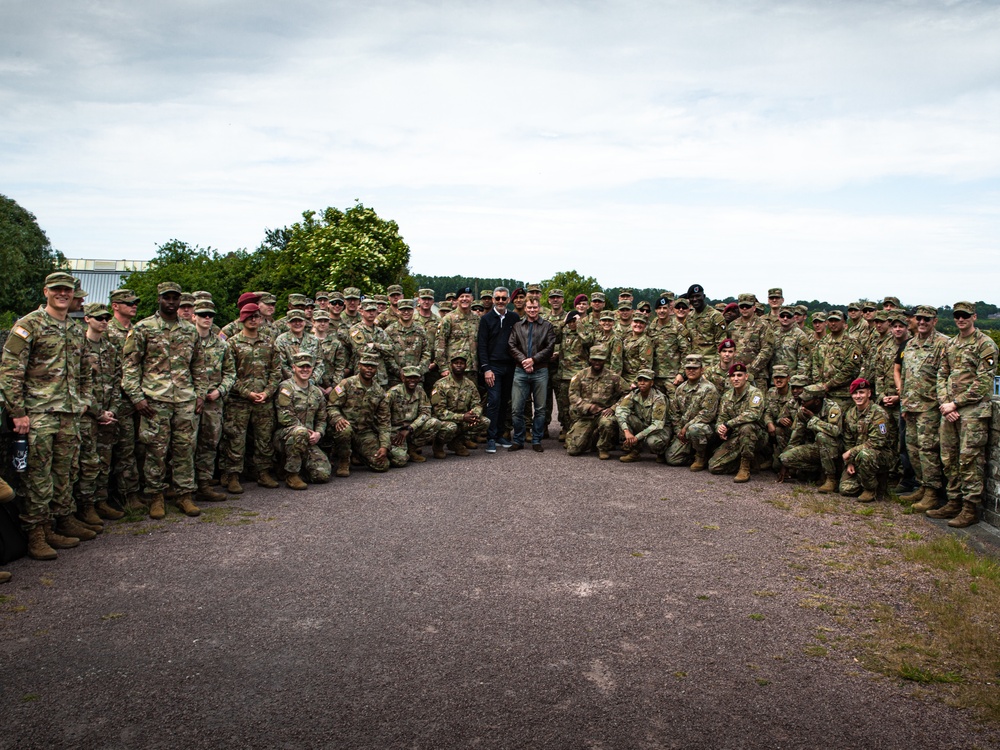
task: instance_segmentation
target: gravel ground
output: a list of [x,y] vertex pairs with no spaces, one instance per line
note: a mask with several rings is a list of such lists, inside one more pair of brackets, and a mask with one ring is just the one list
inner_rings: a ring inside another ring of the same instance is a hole
[[[103,538],[62,553],[54,564],[23,560],[9,566],[16,579],[0,589],[3,678],[0,690],[0,747],[424,748],[479,747],[612,748],[962,748],[998,746],[993,735],[941,701],[916,699],[910,686],[865,672],[845,652],[817,658],[805,652],[831,618],[820,609],[800,605],[810,584],[798,568],[804,545],[831,535],[831,517],[793,512],[805,496],[763,474],[746,485],[645,461],[637,465],[568,456],[549,440],[546,452],[451,457],[378,476],[356,468],[351,478],[301,492],[250,488],[240,499],[216,505],[207,520],[170,515],[165,523],[112,524]],[[838,593],[865,597],[843,576]],[[835,524],[837,534],[850,534],[850,524]]]

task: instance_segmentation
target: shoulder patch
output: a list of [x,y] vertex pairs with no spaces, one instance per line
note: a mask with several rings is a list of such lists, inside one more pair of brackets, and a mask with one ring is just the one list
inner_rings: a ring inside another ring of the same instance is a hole
[[752,400],[752,405],[756,405],[761,402],[761,398],[759,395],[755,395]]
[[342,395],[344,391],[340,384],[334,387],[334,393],[335,391],[338,395]]
[[11,332],[12,333],[30,342],[31,336],[30,332],[25,328],[21,326],[15,326]]
[[879,431],[882,435],[886,435],[887,433],[887,426],[885,422],[879,422],[877,426]]
[[280,390],[281,393],[287,396],[291,396],[292,395],[290,391],[285,387],[281,387]]
[[355,343],[360,344],[364,344],[365,342],[364,334],[360,330],[356,330],[351,333],[351,338]]

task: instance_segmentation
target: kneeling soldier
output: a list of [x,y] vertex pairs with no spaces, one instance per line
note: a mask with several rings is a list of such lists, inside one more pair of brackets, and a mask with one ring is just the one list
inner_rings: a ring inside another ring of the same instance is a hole
[[431,416],[431,403],[424,389],[417,385],[422,382],[423,372],[421,366],[407,365],[401,368],[403,382],[391,387],[387,393],[391,424],[390,463],[395,467],[403,467],[409,460],[417,463],[427,461],[421,452],[421,447],[435,441],[446,442],[454,439],[458,429],[456,423],[444,422]]
[[825,398],[826,390],[821,384],[806,386],[799,395],[800,406],[795,413],[787,448],[779,454],[778,482],[784,482],[790,471],[814,472],[821,468],[826,480],[818,491],[824,494],[836,492],[838,484],[838,471],[837,466],[842,449],[842,423],[843,415],[840,405],[834,400]]
[[589,354],[590,367],[579,371],[571,379],[568,390],[569,412],[571,424],[565,438],[567,453],[572,456],[580,455],[592,449],[595,444],[600,417],[604,416],[613,417],[615,404],[629,389],[620,376],[605,367],[608,356],[607,346],[602,345],[593,347]]
[[748,482],[756,452],[766,443],[766,431],[764,427],[764,396],[757,387],[748,384],[748,372],[745,363],[738,362],[730,367],[729,376],[732,387],[722,394],[716,424],[716,433],[723,442],[716,450],[709,461],[708,467],[711,474],[723,474],[735,471],[738,461],[740,465],[733,481],[739,483]]
[[851,383],[850,392],[854,404],[844,416],[844,444],[847,449],[841,456],[846,465],[840,484],[840,494],[844,496],[856,496],[862,490],[858,502],[871,502],[884,493],[892,460],[892,449],[889,438],[889,417],[883,408],[872,401],[874,390],[870,382],[860,377]]
[[310,382],[314,368],[314,360],[311,354],[301,352],[291,355],[292,377],[279,385],[276,401],[276,415],[279,428],[275,434],[275,445],[279,453],[285,453],[286,486],[294,490],[303,490],[308,487],[299,474],[304,472],[311,483],[325,483],[330,480],[331,466],[329,460],[318,444],[326,430],[327,414],[325,399],[321,390]]
[[673,403],[675,436],[667,453],[667,463],[672,466],[680,466],[686,464],[694,453],[694,460],[690,467],[692,472],[703,471],[707,465],[707,454],[713,431],[712,424],[716,420],[719,404],[719,393],[713,384],[703,376],[703,359],[701,354],[686,355],[684,371],[686,379],[674,392]]
[[670,408],[664,394],[652,388],[655,375],[653,369],[640,369],[636,376],[637,388],[622,398],[615,407],[614,416],[601,416],[598,429],[598,441],[599,459],[604,460],[610,457],[609,452],[617,440],[620,432],[626,453],[619,461],[627,463],[640,461],[640,449],[644,443],[655,456],[658,463],[665,463],[664,454],[670,444],[671,434]]
[[357,452],[361,461],[374,471],[383,473],[389,469],[390,425],[389,410],[384,391],[375,380],[381,359],[375,351],[362,354],[358,362],[358,374],[343,380],[330,392],[328,406],[328,421],[334,432],[334,452],[338,455],[337,477],[349,477],[352,451]]
[[441,459],[446,457],[444,450],[444,438],[450,434],[448,446],[459,456],[469,455],[466,441],[471,440],[481,434],[485,435],[490,423],[489,419],[484,416],[480,399],[474,380],[465,376],[467,359],[466,349],[462,347],[453,351],[450,358],[450,368],[446,376],[437,381],[431,395],[432,412],[436,418],[455,427],[455,433],[443,433],[433,442],[433,457]]

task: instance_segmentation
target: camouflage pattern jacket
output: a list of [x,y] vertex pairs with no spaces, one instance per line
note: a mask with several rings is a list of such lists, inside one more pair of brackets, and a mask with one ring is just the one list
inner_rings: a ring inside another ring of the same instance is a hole
[[890,453],[889,424],[890,418],[885,410],[872,402],[864,413],[860,413],[856,405],[852,405],[844,417],[843,424],[844,445],[849,453],[848,463],[853,460],[860,450],[865,448],[886,453]]
[[661,430],[670,425],[670,411],[667,400],[663,393],[655,389],[650,389],[649,394],[644,397],[637,388],[625,395],[615,406],[615,417],[623,434],[629,428],[628,421],[629,416],[633,416],[645,427],[639,432],[634,436],[640,440],[652,433]]
[[687,380],[677,387],[673,395],[673,425],[675,432],[679,432],[682,428],[688,428],[694,424],[702,423],[711,425],[715,420],[718,412],[720,399],[719,391],[715,387],[707,378],[703,376],[693,383]]
[[843,430],[843,411],[837,402],[830,399],[824,399],[819,412],[803,421],[798,409],[796,409],[788,444],[789,447],[814,443],[816,435],[821,433],[832,438],[841,438]]
[[937,391],[938,370],[943,356],[943,350],[949,339],[943,334],[934,331],[926,338],[917,335],[909,339],[902,353],[901,383],[902,389],[901,397],[902,411],[906,413],[919,413],[938,408]]
[[482,416],[482,407],[474,378],[466,375],[460,380],[451,375],[437,381],[432,391],[431,398],[432,412],[435,417],[441,420],[455,422],[461,422],[465,413],[471,411],[478,416]]
[[230,395],[249,400],[249,393],[265,393],[268,399],[272,398],[281,381],[279,359],[271,341],[260,336],[249,338],[241,331],[227,341],[235,364],[236,378]]
[[438,328],[435,346],[434,357],[439,372],[449,371],[451,355],[456,351],[463,351],[469,359],[467,365],[470,372],[478,369],[478,359],[475,355],[478,349],[478,334],[479,318],[471,313],[464,315],[457,310],[443,317]]
[[861,354],[854,340],[842,333],[838,338],[828,332],[813,350],[809,377],[813,383],[828,385],[827,392],[829,396],[845,399],[849,398],[849,386],[859,373],[861,362]]
[[87,414],[96,419],[105,411],[111,411],[117,418],[122,411],[123,397],[121,389],[121,363],[118,349],[103,336],[99,341],[95,342],[85,338],[84,356],[91,371],[92,391],[92,400],[87,409]]
[[794,325],[787,331],[782,330],[780,325],[773,328],[774,352],[770,362],[772,368],[776,365],[782,365],[788,368],[789,378],[798,375],[808,375],[810,364],[813,341],[803,330]]
[[180,318],[172,323],[166,321],[157,313],[135,325],[127,338],[123,352],[122,377],[122,388],[134,405],[145,399],[169,403],[183,403],[204,397],[207,392],[204,352],[201,346],[201,338],[194,325]]
[[401,320],[395,320],[386,329],[386,333],[393,345],[397,372],[401,372],[404,366],[415,366],[420,368],[422,374],[427,373],[432,357],[432,343],[427,337],[425,329],[415,322],[405,327]]
[[404,382],[391,387],[387,394],[391,425],[394,431],[408,425],[415,431],[424,425],[431,416],[431,403],[422,386],[418,384],[412,395],[406,388]]
[[747,384],[741,394],[737,394],[735,388],[730,388],[721,396],[716,425],[726,425],[730,431],[737,427],[748,424],[754,424],[760,427],[764,427],[764,413],[766,402],[765,397],[757,387]]
[[279,383],[276,400],[276,417],[279,428],[287,429],[293,427],[301,426],[324,435],[327,427],[327,413],[326,400],[319,388],[310,383],[306,388],[299,387],[294,379],[288,379]]
[[595,375],[589,366],[580,371],[571,379],[569,387],[570,419],[574,421],[599,416],[591,413],[591,406],[599,406],[602,410],[613,407],[629,390],[628,386],[622,378],[606,366],[599,375]]
[[963,417],[976,418],[989,418],[992,413],[991,399],[997,367],[998,347],[988,335],[975,328],[972,334],[964,338],[957,334],[945,344],[937,375],[937,399],[940,405],[953,401],[959,408]]
[[230,347],[218,337],[210,335],[201,338],[205,358],[206,392],[219,389],[221,399],[225,399],[232,389],[236,378],[236,367]]
[[343,380],[335,386],[328,396],[327,415],[329,423],[332,429],[340,419],[345,419],[351,424],[355,435],[363,431],[371,431],[376,433],[380,448],[389,449],[391,420],[386,393],[379,384],[373,381],[370,386],[366,386],[357,374]]

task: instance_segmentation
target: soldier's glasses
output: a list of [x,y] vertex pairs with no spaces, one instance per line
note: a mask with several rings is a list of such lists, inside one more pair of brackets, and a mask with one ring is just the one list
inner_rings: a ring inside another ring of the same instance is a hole
[[783,314],[779,314],[779,318],[785,319],[789,319],[793,317],[792,315],[785,313]]
[[919,316],[915,316],[916,320],[919,322],[930,322],[933,318],[927,316],[923,316],[917,315]]
[[967,319],[971,317],[971,314],[963,311],[958,311],[953,313],[953,319]]
[[495,301],[507,301],[509,297],[503,296],[496,296],[492,298]]
[[330,303],[331,307],[333,305],[345,306],[345,302],[342,300],[332,300]]
[[748,309],[754,307],[754,305],[750,304],[741,304],[737,306],[740,308],[738,309]]
[[196,316],[202,318],[213,318],[215,317],[215,313],[209,312],[204,312],[200,313],[196,313]]
[[92,319],[98,320],[96,321],[106,322],[110,321],[111,317],[112,316],[106,315],[99,315],[101,316],[96,316]]

